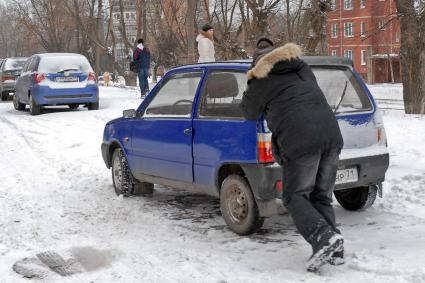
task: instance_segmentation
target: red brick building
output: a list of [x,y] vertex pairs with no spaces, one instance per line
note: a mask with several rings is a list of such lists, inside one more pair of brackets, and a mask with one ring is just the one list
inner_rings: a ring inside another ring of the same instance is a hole
[[359,74],[369,83],[401,82],[401,70],[399,57],[400,43],[400,27],[397,17],[396,5],[394,0],[332,0],[332,11],[327,13],[328,18],[327,25],[327,39],[329,55],[350,57],[354,62],[354,67]]

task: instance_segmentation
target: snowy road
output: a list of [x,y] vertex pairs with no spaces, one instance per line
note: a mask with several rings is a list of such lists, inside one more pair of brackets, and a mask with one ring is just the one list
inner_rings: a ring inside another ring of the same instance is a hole
[[[0,282],[282,282],[425,282],[425,117],[407,116],[396,110],[385,110],[383,114],[390,147],[391,163],[384,186],[384,199],[378,199],[370,210],[355,213],[346,211],[335,203],[337,220],[346,240],[346,264],[339,267],[324,266],[319,274],[306,273],[303,265],[312,252],[304,241],[297,233],[288,215],[267,219],[262,231],[249,237],[240,237],[229,231],[220,215],[217,200],[157,187],[153,198],[120,198],[114,194],[110,173],[106,168],[101,157],[100,148],[104,124],[109,120],[121,115],[123,109],[136,108],[140,102],[137,91],[113,88],[101,88],[100,110],[94,111],[54,108],[39,116],[30,116],[28,112],[15,112],[11,102],[0,102]],[[43,251],[55,251],[65,258],[79,258],[84,264],[84,271],[65,278],[47,270],[43,279],[35,281],[23,278],[12,270],[12,265],[21,258],[31,258]],[[380,96],[389,92],[397,94],[401,89],[388,85],[371,88]]]

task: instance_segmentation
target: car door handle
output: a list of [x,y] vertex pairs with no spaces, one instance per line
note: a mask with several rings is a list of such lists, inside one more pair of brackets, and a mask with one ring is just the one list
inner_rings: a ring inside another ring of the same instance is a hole
[[184,130],[184,134],[189,136],[192,135],[192,129],[190,128],[188,128]]

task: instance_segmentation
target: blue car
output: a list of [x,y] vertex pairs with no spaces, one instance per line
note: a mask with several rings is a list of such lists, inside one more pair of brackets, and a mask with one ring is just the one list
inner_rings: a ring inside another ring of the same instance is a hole
[[[271,147],[271,134],[264,120],[248,121],[244,119],[239,107],[247,82],[246,74],[251,62],[239,61],[190,65],[174,68],[165,75],[136,110],[125,110],[122,117],[106,123],[101,150],[106,166],[112,169],[112,180],[116,193],[125,195],[138,194],[146,195],[153,193],[154,184],[198,192],[219,198],[222,214],[230,229],[240,235],[247,235],[260,228],[265,217],[285,211],[281,199],[285,185],[282,181],[282,169],[273,159]],[[341,154],[334,195],[341,206],[349,210],[365,209],[373,204],[377,195],[381,193],[382,186],[389,163],[389,157],[384,126],[376,104],[367,87],[353,68],[351,60],[334,57],[304,57],[305,61],[311,66],[330,105],[334,110],[344,138],[344,147]]]
[[61,105],[67,105],[72,109],[77,109],[80,105],[84,105],[90,110],[97,110],[99,107],[99,97],[95,74],[87,58],[80,54],[64,53],[48,53],[33,55],[27,60],[15,85],[15,93],[13,97],[14,108],[20,111],[25,110],[27,104],[29,107],[31,116],[40,114],[44,106]]

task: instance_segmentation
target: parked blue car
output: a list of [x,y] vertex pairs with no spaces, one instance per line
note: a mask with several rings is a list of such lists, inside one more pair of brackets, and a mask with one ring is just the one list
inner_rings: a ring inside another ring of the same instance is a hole
[[[271,147],[271,134],[263,118],[256,122],[244,120],[239,106],[247,83],[246,74],[251,62],[240,61],[190,65],[174,68],[165,75],[136,110],[125,110],[123,117],[111,121],[106,124],[101,149],[103,158],[108,168],[112,168],[112,180],[117,194],[151,194],[155,184],[199,192],[220,198],[220,205],[223,217],[231,230],[241,235],[247,235],[260,228],[265,217],[285,211],[280,197],[286,185],[282,181],[282,169],[273,159]],[[352,62],[346,58],[328,57],[304,57],[305,61],[311,66],[328,101],[335,111],[344,139],[344,147],[341,153],[334,194],[341,206],[349,210],[363,209],[372,205],[381,189],[389,163],[389,157],[384,126],[375,102],[367,87],[352,67]]]
[[44,106],[61,105],[68,105],[71,109],[75,109],[84,104],[90,110],[97,110],[99,107],[99,91],[96,82],[95,74],[87,58],[80,54],[64,53],[47,53],[34,55],[27,60],[15,85],[15,93],[13,99],[14,109],[21,111],[25,109],[28,103],[31,115],[36,115],[40,114]]

